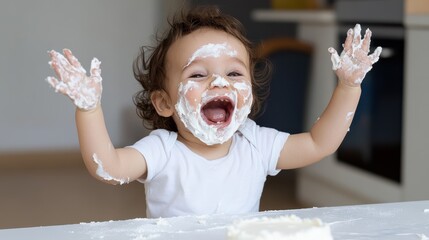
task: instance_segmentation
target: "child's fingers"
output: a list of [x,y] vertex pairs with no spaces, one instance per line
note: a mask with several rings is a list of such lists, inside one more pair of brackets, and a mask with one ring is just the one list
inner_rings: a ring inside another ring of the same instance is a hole
[[331,59],[333,66],[332,68],[334,71],[339,69],[340,67],[341,69],[341,61],[340,57],[337,52],[334,48],[330,47],[329,49],[328,47],[328,50],[331,54]]
[[51,67],[53,68],[57,75],[63,82],[67,82],[70,81],[69,77],[71,72],[74,72],[71,68],[71,64],[69,62],[64,56],[57,52],[52,50],[50,53],[51,55],[52,60],[50,63]]
[[63,51],[64,55],[70,64],[80,71],[84,73],[86,73],[86,70],[82,67],[80,62],[78,60],[72,53],[70,49],[63,49]]
[[361,41],[361,28],[360,24],[356,24],[353,30],[353,45],[358,46],[360,45]]
[[368,56],[372,64],[376,63],[379,59],[379,57],[382,51],[382,48],[381,47],[377,47],[373,53]]
[[65,84],[57,79],[53,77],[47,77],[46,80],[51,86],[51,87],[55,89],[55,92],[59,92],[63,94],[66,94],[67,90],[67,88]]
[[371,39],[372,33],[369,29],[366,29],[366,30],[362,44],[362,45],[361,49],[366,53],[368,53],[369,52]]
[[345,52],[349,52],[352,48],[353,36],[353,30],[351,29],[350,28],[347,32],[347,36],[343,47]]
[[101,71],[100,66],[101,62],[96,58],[93,58],[92,62],[91,60],[91,68],[90,73],[92,78],[93,76],[96,80],[97,78],[97,82],[101,82],[102,78],[101,77]]
[[57,77],[61,78],[61,77],[60,73],[58,69],[58,65],[57,63],[58,61],[57,56],[57,52],[53,50],[49,51],[48,52],[51,58],[51,62],[50,60],[48,63],[50,66],[55,72],[57,76]]
[[56,78],[52,77],[47,77],[46,80],[50,85],[52,87],[55,89],[59,82]]
[[63,80],[64,76],[63,78],[63,71],[61,70],[60,69],[59,65],[57,63],[57,59],[55,58],[53,58],[53,60],[49,62],[49,64],[54,71],[56,75],[59,79]]

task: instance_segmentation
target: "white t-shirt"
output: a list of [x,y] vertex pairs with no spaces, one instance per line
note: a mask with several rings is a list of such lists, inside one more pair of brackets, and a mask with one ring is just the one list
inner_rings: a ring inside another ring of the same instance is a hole
[[208,160],[193,152],[185,145],[177,140],[177,133],[164,130],[155,130],[148,136],[135,143],[132,147],[138,150],[145,157],[147,164],[147,178],[141,182],[145,183],[147,208],[147,217],[158,218],[193,214],[198,215],[219,213],[238,214],[258,211],[261,196],[265,180],[267,175],[275,175],[279,172],[276,168],[279,155],[289,135],[270,128],[260,127],[253,121],[248,119],[233,136],[229,153],[224,157],[214,160]]

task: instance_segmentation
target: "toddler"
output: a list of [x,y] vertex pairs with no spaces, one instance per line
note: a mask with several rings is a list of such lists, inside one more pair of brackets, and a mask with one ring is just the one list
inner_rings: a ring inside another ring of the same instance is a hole
[[258,125],[251,119],[258,113],[263,99],[258,89],[266,84],[266,79],[255,70],[256,58],[252,45],[245,36],[242,25],[233,17],[223,14],[215,7],[199,7],[174,18],[170,23],[170,29],[154,48],[142,48],[141,55],[134,61],[134,75],[144,88],[135,95],[134,101],[140,115],[153,131],[133,145],[122,148],[113,147],[106,128],[101,107],[102,79],[100,73],[100,62],[95,57],[92,61],[89,76],[70,50],[65,49],[62,54],[50,50],[50,64],[58,78],[48,76],[47,80],[56,91],[68,96],[76,106],[76,122],[82,157],[90,173],[99,180],[114,184],[123,184],[136,180],[145,184],[147,207],[147,217],[169,217],[182,215],[223,213],[238,214],[258,211],[260,199],[267,175],[275,175],[282,169],[300,168],[318,161],[337,150],[348,130],[361,94],[360,84],[366,74],[379,59],[381,47],[368,56],[371,34],[368,29],[362,40],[359,25],[348,31],[341,56],[333,48],[329,48],[334,69],[339,80],[328,106],[309,132],[291,135]]

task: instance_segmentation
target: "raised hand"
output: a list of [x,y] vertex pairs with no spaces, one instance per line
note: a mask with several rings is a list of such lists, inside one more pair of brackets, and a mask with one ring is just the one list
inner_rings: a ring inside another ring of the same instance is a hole
[[368,72],[372,69],[372,65],[378,61],[382,50],[382,47],[377,47],[373,53],[368,56],[372,32],[368,28],[366,31],[363,39],[361,39],[361,26],[357,23],[354,29],[349,29],[346,38],[341,55],[338,55],[337,51],[332,47],[327,50],[331,53],[331,60],[333,64],[333,69],[336,73],[340,81],[349,86],[355,87],[360,85],[366,74]]
[[51,59],[49,63],[51,67],[55,72],[58,78],[52,77],[48,77],[46,80],[55,90],[69,97],[79,109],[86,110],[93,110],[101,100],[102,86],[102,82],[100,66],[101,62],[96,58],[93,59],[91,63],[90,76],[87,76],[85,69],[81,65],[77,58],[72,53],[69,49],[63,49],[63,55],[53,50],[49,51]]

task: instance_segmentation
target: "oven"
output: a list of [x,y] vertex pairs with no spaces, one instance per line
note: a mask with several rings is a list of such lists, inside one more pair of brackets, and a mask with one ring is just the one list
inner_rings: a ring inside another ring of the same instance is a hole
[[[346,137],[337,152],[337,159],[342,162],[359,168],[377,175],[399,183],[401,182],[401,160],[402,138],[403,95],[404,77],[404,30],[402,26],[374,26],[370,24],[362,24],[362,29],[370,28],[373,33],[371,44],[371,54],[377,46],[382,46],[383,50],[380,59],[366,76],[362,84],[362,95],[350,129],[350,133]],[[354,26],[343,23],[339,29],[339,41],[344,43],[345,35],[347,29]]]
[[[382,202],[400,201],[404,195],[404,186],[408,184],[404,171],[405,162],[404,158],[406,143],[404,115],[405,97],[404,93],[405,79],[404,75],[405,55],[405,40],[408,36],[404,28],[403,0],[335,0],[334,5],[335,21],[332,28],[332,37],[323,35],[327,31],[317,31],[316,25],[313,29],[313,37],[323,36],[331,42],[335,42],[337,50],[341,50],[346,36],[347,30],[354,27],[357,22],[361,25],[363,35],[366,28],[370,28],[373,33],[371,41],[371,54],[377,46],[384,47],[380,59],[366,76],[362,84],[362,95],[349,132],[336,153],[313,165],[299,170],[297,181],[297,195],[299,200],[312,206],[325,206],[359,204]],[[322,71],[318,71],[313,80],[315,86],[309,102],[316,105],[329,99],[332,93],[332,89],[325,88],[318,78],[325,77]],[[310,107],[308,120],[310,124],[313,116],[317,116],[317,111]],[[332,88],[336,83],[336,77],[332,74]],[[324,43],[323,50],[330,46]],[[318,65],[323,64],[320,60]]]
[[[336,9],[338,24],[338,42],[343,44],[348,29],[353,28],[356,23],[360,23],[362,28],[362,35],[368,27],[372,32],[371,47],[370,54],[378,46],[384,47],[380,59],[366,76],[362,84],[362,95],[356,112],[350,130],[336,154],[336,160],[348,165],[400,184],[401,180],[401,170],[403,115],[404,64],[404,37],[405,33],[403,25],[403,1],[393,0],[339,0],[336,5]],[[343,48],[338,45],[338,49]]]

